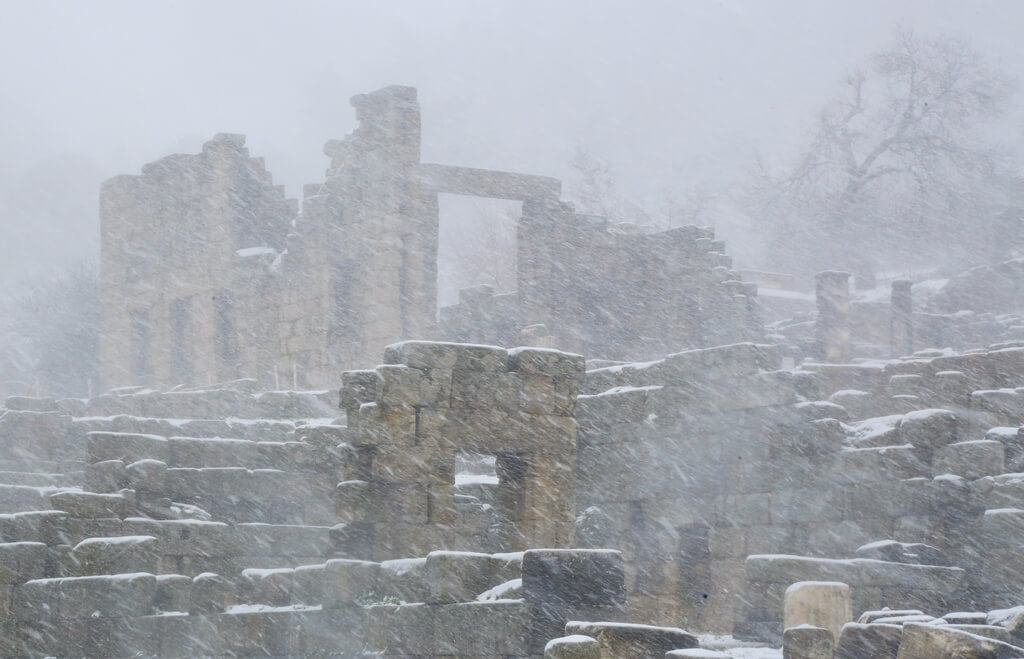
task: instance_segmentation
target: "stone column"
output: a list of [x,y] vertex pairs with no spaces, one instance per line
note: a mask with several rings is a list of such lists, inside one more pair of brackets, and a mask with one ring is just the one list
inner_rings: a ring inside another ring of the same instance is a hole
[[850,586],[843,582],[809,581],[795,583],[786,588],[784,600],[784,628],[788,630],[803,625],[827,629],[833,643],[838,639],[844,624],[852,621],[852,598]]
[[890,309],[891,313],[890,338],[891,342],[891,353],[893,357],[910,355],[913,351],[912,295],[911,290],[912,282],[908,280],[897,280],[892,282]]
[[851,336],[849,318],[850,305],[849,296],[849,282],[850,274],[846,272],[826,271],[815,275],[816,281],[817,318],[816,324],[817,357],[828,362],[848,362],[851,355],[850,348]]

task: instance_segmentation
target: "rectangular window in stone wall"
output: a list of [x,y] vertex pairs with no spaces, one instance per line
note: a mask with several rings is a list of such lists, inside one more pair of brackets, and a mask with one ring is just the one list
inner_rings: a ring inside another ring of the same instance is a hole
[[150,346],[150,316],[147,310],[136,309],[129,311],[129,317],[131,337],[131,373],[135,383],[145,383],[151,375],[149,356]]
[[335,338],[344,338],[353,339],[356,332],[356,326],[352,316],[353,294],[356,285],[355,278],[355,265],[349,261],[342,261],[335,264],[332,279],[332,332]]
[[191,346],[192,298],[179,298],[172,301],[170,309],[171,351],[171,359],[170,370],[173,381],[177,384],[190,383],[192,379]]
[[215,321],[215,347],[220,369],[230,373],[237,365],[239,354],[238,344],[234,326],[234,302],[230,291],[222,290],[213,297]]

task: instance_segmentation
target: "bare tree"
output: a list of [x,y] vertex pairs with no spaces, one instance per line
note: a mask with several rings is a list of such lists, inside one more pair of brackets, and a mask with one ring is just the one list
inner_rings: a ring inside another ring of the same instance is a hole
[[948,38],[925,39],[901,29],[890,48],[873,56],[869,73],[857,71],[845,79],[842,93],[822,110],[808,145],[794,166],[779,175],[761,165],[748,192],[757,202],[760,214],[774,224],[776,264],[792,264],[797,258],[813,268],[843,266],[868,279],[874,267],[882,264],[905,265],[904,260],[969,260],[982,224],[994,215],[1000,194],[999,151],[984,140],[979,129],[1004,109],[1013,89],[1011,82],[985,66],[977,52],[964,42]]
[[608,162],[594,157],[588,149],[578,146],[570,165],[572,175],[569,181],[569,196],[579,213],[603,216],[614,222],[624,222],[659,229],[666,229],[683,225],[701,223],[713,199],[713,195],[701,188],[682,192],[664,187],[653,205],[626,200],[619,192],[613,167]]

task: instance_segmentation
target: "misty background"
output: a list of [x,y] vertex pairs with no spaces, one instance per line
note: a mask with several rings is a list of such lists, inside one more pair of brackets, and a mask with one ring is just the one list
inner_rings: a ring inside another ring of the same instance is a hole
[[[1024,78],[1024,50],[1019,47],[1024,5],[1016,0],[861,0],[857,2],[713,0],[646,2],[503,0],[480,2],[464,0],[361,2],[180,1],[176,2],[0,0],[0,265],[0,297],[17,298],[68,272],[97,266],[99,246],[98,195],[101,180],[120,174],[138,174],[143,164],[174,152],[195,152],[217,132],[245,133],[252,156],[260,156],[290,197],[301,197],[301,185],[323,180],[325,140],[341,137],[356,126],[348,97],[392,84],[417,86],[423,115],[423,161],[551,175],[565,181],[564,196],[573,200],[582,170],[596,164],[617,197],[636,205],[617,208],[625,220],[714,225],[739,267],[764,267],[764,254],[773,248],[758,219],[731,201],[758,162],[769,171],[792,164],[811,139],[822,108],[840,94],[845,76],[870,65],[870,55],[890,46],[899,27],[924,37],[960,38],[983,56],[986,65],[1009,80]],[[467,217],[487,213],[499,218],[477,244],[503,244],[514,237],[515,209],[479,206],[479,200],[442,200],[442,233],[446,214]],[[1023,139],[1019,97],[1014,96],[989,130],[1004,148],[1003,172],[1021,172],[1018,146]],[[453,303],[455,284],[498,283],[515,264],[486,261],[492,281],[442,283],[442,303]],[[29,305],[54,306],[48,292]],[[639,210],[675,209],[654,219]],[[72,281],[63,293],[81,298]],[[479,259],[462,268],[483,272]]]
[[[1024,51],[1019,46],[1024,4],[1015,1],[865,0],[854,3],[810,0],[692,0],[684,2],[530,1],[345,2],[187,1],[179,2],[4,0],[0,3],[0,223],[0,281],[34,277],[79,260],[96,261],[98,249],[97,198],[101,180],[122,173],[138,173],[143,164],[173,152],[194,152],[216,132],[245,132],[252,155],[261,156],[290,196],[300,196],[302,184],[321,180],[327,163],[321,146],[355,127],[348,97],[392,83],[418,86],[424,115],[423,159],[430,161],[567,177],[577,145],[613,167],[618,190],[624,197],[653,199],[667,188],[683,197],[693,189],[716,190],[743,176],[756,156],[781,163],[794,156],[822,104],[836,93],[843,76],[889,42],[896,26],[966,39],[996,67],[1014,75],[1024,74]],[[746,253],[740,236],[728,235],[730,253]],[[1021,125],[1014,125],[1007,141],[1019,142]]]

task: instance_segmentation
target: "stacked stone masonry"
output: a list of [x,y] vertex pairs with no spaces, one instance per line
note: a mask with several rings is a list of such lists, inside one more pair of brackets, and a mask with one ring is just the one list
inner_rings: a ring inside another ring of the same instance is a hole
[[[990,611],[1020,606],[1024,522],[1024,346],[1005,345],[967,354],[923,353],[906,359],[850,364],[810,364],[782,371],[777,347],[748,343],[675,353],[654,362],[585,366],[582,356],[552,350],[412,341],[391,345],[376,370],[345,372],[340,392],[259,392],[251,380],[200,390],[118,390],[90,400],[9,399],[0,421],[0,541],[4,644],[0,655],[115,656],[127,647],[149,656],[264,653],[297,656],[329,651],[439,656],[539,656],[555,637],[593,637],[600,656],[630,656],[620,647],[653,648],[688,629],[782,643],[785,593],[794,582],[838,582],[848,585],[854,614],[888,607],[943,619],[949,611]],[[937,647],[918,630],[906,619],[901,631],[906,647]],[[671,656],[701,656],[679,645]]]

